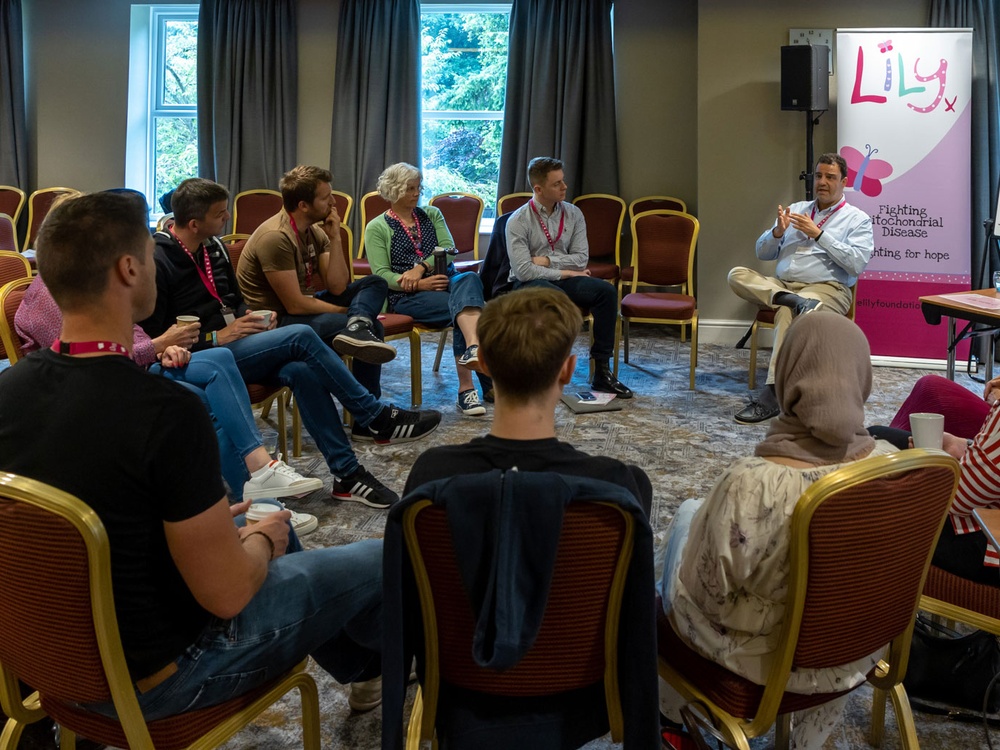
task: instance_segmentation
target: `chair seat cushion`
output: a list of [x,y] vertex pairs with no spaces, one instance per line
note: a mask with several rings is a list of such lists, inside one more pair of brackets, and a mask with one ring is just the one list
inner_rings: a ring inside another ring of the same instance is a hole
[[355,259],[352,261],[353,271],[355,276],[362,276],[371,275],[371,268],[368,261],[364,259]]
[[390,336],[409,332],[413,327],[414,321],[411,316],[393,313],[383,313],[378,316],[379,321],[383,325],[385,336]]
[[762,309],[758,311],[755,318],[756,322],[760,323],[773,325],[775,318],[775,310],[767,308],[769,309]]
[[589,261],[586,268],[591,271],[592,277],[607,280],[617,280],[620,275],[620,270],[617,264],[599,261]]
[[[656,596],[658,655],[667,663],[701,691],[713,702],[737,718],[750,718],[754,716],[763,694],[764,688],[732,672],[691,649],[675,632],[663,610],[661,598]],[[852,691],[846,690],[841,692],[806,695],[786,692],[780,704],[779,713],[800,710],[825,703]]]
[[622,282],[631,282],[634,276],[634,267],[631,266],[621,267],[621,271],[620,273]]
[[270,386],[258,384],[247,384],[246,386],[251,404],[259,404],[279,391],[282,386]]
[[694,297],[687,295],[671,293],[639,292],[628,294],[622,299],[621,312],[624,317],[647,318],[659,318],[677,320],[684,320],[692,318],[696,309],[696,301]]

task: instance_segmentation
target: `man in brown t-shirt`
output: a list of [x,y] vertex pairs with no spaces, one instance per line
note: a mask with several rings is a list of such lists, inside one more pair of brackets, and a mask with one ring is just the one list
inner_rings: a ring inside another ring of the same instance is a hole
[[373,274],[351,283],[349,269],[340,238],[340,219],[332,195],[332,173],[319,167],[297,166],[285,174],[279,183],[284,203],[281,211],[260,225],[247,242],[239,260],[237,279],[247,304],[258,310],[272,310],[278,315],[278,325],[302,323],[311,327],[340,354],[354,356],[356,379],[376,397],[380,395],[380,365],[395,357],[396,349],[382,341],[383,329],[377,318],[386,300],[387,283]]

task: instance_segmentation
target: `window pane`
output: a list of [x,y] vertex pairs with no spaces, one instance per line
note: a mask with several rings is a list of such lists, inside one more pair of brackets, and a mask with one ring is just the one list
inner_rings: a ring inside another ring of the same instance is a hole
[[[498,12],[434,12],[434,6],[423,6],[421,18],[422,34],[422,85],[423,107],[422,158],[425,192],[428,197],[441,192],[460,191],[480,195],[486,204],[485,217],[493,216],[499,170],[499,161],[506,74],[509,13]],[[461,112],[478,113],[474,118],[462,118]]]
[[191,117],[157,117],[155,123],[155,142],[154,146],[155,162],[155,184],[154,195],[149,197],[152,203],[166,192],[174,188],[184,179],[197,176],[198,170],[197,139],[197,129],[196,120]]
[[163,63],[161,100],[163,105],[196,106],[196,67],[197,45],[197,20],[165,20],[164,24]]

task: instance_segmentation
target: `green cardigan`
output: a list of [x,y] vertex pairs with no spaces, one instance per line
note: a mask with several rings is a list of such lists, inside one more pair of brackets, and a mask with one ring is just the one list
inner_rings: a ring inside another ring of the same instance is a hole
[[[398,282],[401,275],[391,270],[390,261],[390,249],[393,231],[383,214],[379,214],[365,226],[364,245],[365,253],[373,273],[385,279],[392,291],[403,291]],[[454,247],[454,241],[440,210],[432,206],[417,207],[426,213],[433,223],[436,235],[435,246]]]

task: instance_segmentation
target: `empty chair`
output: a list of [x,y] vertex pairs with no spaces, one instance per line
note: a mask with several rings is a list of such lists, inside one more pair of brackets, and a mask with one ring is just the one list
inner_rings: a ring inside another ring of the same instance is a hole
[[26,195],[24,191],[17,187],[5,185],[0,185],[0,212],[9,215],[15,227],[26,200]]
[[54,187],[37,190],[32,193],[28,200],[28,226],[22,251],[33,249],[38,230],[47,213],[58,199],[64,196],[78,195],[79,191],[73,188],[61,187]]
[[638,214],[649,210],[664,209],[673,210],[685,213],[687,212],[687,205],[682,199],[663,195],[651,195],[638,198],[632,201],[629,205],[629,219]]
[[262,222],[278,213],[283,205],[281,193],[273,190],[265,189],[242,191],[233,200],[233,233],[240,234],[252,234]]
[[455,261],[479,260],[479,228],[484,210],[484,201],[479,197],[470,193],[451,192],[435,195],[429,200],[429,204],[439,209],[444,217],[459,253]]
[[[689,388],[694,390],[697,359],[697,303],[694,293],[694,257],[700,226],[698,220],[689,214],[667,210],[655,210],[638,214],[632,221],[634,275],[631,281],[630,290],[621,300],[621,309],[625,364],[629,362],[629,321],[681,326],[681,342],[685,340],[685,326],[691,325],[691,343]],[[653,287],[677,287],[679,292],[639,291]]]
[[583,212],[586,223],[588,248],[590,259],[586,267],[595,278],[605,279],[616,285],[620,277],[620,255],[621,235],[627,204],[619,197],[607,194],[589,194],[575,198],[573,204]]

